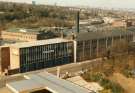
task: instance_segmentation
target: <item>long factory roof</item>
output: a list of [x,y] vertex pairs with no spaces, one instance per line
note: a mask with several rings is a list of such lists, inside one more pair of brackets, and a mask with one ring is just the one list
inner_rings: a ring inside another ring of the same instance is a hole
[[58,78],[55,76],[49,73],[44,71],[45,72],[41,72],[36,74],[29,74],[25,76],[30,79],[26,80],[20,81],[18,81],[10,83],[7,84],[7,86],[10,90],[15,91],[20,93],[20,92],[33,90],[34,88],[38,89],[39,88],[45,88],[49,89],[55,93],[55,92],[58,93],[90,93],[90,91],[89,90],[74,84],[70,82],[63,79]]
[[21,43],[12,44],[11,47],[22,48],[36,46],[45,45],[50,44],[54,44],[59,43],[72,41],[73,40],[69,40],[61,38],[55,38],[53,39],[41,40],[29,42],[25,42]]
[[79,33],[75,36],[77,36],[76,39],[78,41],[87,40],[100,39],[109,37],[113,37],[123,35],[134,34],[130,31],[107,31],[109,32],[105,31],[101,32],[102,31],[98,32],[91,32],[83,33]]

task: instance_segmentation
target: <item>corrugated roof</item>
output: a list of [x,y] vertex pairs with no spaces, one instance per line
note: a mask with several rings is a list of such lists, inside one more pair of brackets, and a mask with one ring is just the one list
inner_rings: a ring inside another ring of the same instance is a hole
[[19,92],[19,93],[23,91],[28,90],[36,89],[43,88],[43,85],[35,81],[31,80],[21,80],[23,81],[18,81],[11,83],[10,83],[6,85],[11,88],[12,86],[12,89],[15,89],[11,91],[15,91],[14,90]]
[[28,80],[28,84],[26,81],[23,81],[19,82],[19,81],[14,83],[10,83],[7,85],[10,85],[14,90],[19,91],[17,90],[22,91],[24,91],[28,89],[29,90],[30,88],[31,90],[33,86],[31,86],[33,83],[34,87],[38,85],[42,87],[42,86],[58,93],[90,93],[90,91],[86,89],[72,83],[68,81],[58,78],[55,76],[49,73],[45,72],[40,72],[42,73],[32,74],[28,74],[27,77],[31,78]]
[[66,42],[72,41],[73,40],[69,40],[60,38],[55,38],[53,39],[41,40],[29,42],[25,42],[21,43],[12,44],[11,47],[21,48],[28,47],[37,46],[49,44],[53,44],[57,43]]
[[99,39],[109,37],[113,37],[122,35],[133,34],[131,31],[107,31],[109,32],[105,31],[103,32],[99,31],[101,32],[91,32],[81,33],[77,34],[77,38],[76,39],[77,41],[86,40]]

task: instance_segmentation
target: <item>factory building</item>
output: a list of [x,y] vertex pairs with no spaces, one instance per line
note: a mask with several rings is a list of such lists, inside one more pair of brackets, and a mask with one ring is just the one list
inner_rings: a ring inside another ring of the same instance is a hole
[[61,79],[49,73],[44,71],[45,72],[31,73],[30,73],[26,75],[24,75],[25,78],[23,80],[15,81],[10,82],[6,84],[6,88],[7,87],[9,91],[8,93],[93,93],[93,91],[87,89],[87,88],[79,86],[75,84],[70,82],[63,79]]
[[76,37],[77,46],[76,51],[76,55],[77,53],[76,58],[77,62],[88,60],[92,59],[93,58],[100,57],[104,56],[108,49],[112,46],[117,42],[118,42],[122,40],[126,42],[130,42],[133,41],[133,33],[129,31],[111,31],[107,32],[94,32],[82,33],[78,33]]
[[11,29],[4,30],[0,32],[0,39],[2,40],[6,40],[21,41],[25,41],[23,42],[28,41],[33,41],[46,39],[59,37],[59,35],[55,33],[50,32],[52,31],[47,32],[43,31],[42,30],[38,28],[32,29],[17,28],[9,28]]
[[74,62],[76,61],[74,57],[75,53],[76,53],[74,47],[74,42],[73,40],[69,40],[60,38],[54,38],[56,39],[41,40],[37,41],[29,42],[18,43],[7,46],[2,46],[0,49],[1,53],[0,51],[0,67],[1,73],[7,73],[7,70],[9,74],[20,73],[37,70],[45,68],[57,66]]
[[111,31],[107,32],[91,32],[79,33],[75,36],[74,40],[58,38],[45,40],[34,41],[30,42],[18,43],[7,46],[1,48],[1,72],[9,70],[7,71],[12,74],[20,72],[20,73],[32,71],[41,69],[51,67],[57,66],[74,62],[79,62],[89,60],[94,58],[101,57],[105,56],[105,55],[110,48],[118,42],[123,41],[130,43],[132,40],[133,42],[133,33],[129,31]]
[[37,70],[45,68],[52,67],[65,64],[70,63],[75,61],[74,56],[74,50],[73,46],[74,46],[73,40],[69,40],[58,38],[54,38],[56,39],[41,40],[32,42],[18,43],[11,45],[10,46],[10,51],[9,49],[10,54],[9,58],[10,60],[3,61],[2,64],[4,61],[4,64],[7,63],[6,67],[2,68],[3,69],[7,69],[7,67],[10,69],[8,69],[10,73],[15,73],[22,72],[20,73],[31,71]]

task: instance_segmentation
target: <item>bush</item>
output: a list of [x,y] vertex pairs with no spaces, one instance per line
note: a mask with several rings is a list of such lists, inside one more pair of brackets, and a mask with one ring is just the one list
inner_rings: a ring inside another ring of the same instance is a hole
[[97,82],[102,86],[103,86],[105,90],[103,91],[100,92],[102,93],[124,93],[124,89],[123,88],[122,89],[120,85],[111,81],[105,77],[103,73],[96,72],[98,73],[87,73],[83,75],[83,78],[87,81]]
[[111,92],[114,93],[123,93],[124,92],[123,87],[122,89],[120,85],[109,80],[104,78],[105,79],[101,79],[103,80],[99,82],[101,86],[102,86],[106,89],[111,89]]
[[100,93],[112,93],[110,89],[105,89],[99,92]]

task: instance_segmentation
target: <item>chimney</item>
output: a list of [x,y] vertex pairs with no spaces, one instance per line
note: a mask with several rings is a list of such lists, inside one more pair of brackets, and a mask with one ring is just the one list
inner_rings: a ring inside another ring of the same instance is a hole
[[36,1],[32,1],[32,5],[36,5]]
[[80,28],[79,30],[79,25],[80,13],[81,12],[77,11],[76,18],[76,29],[78,34],[79,32]]

